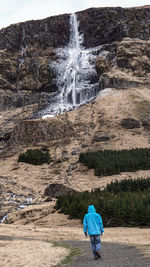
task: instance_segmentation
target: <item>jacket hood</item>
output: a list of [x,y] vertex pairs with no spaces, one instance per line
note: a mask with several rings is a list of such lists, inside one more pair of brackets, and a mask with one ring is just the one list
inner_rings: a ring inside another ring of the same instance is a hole
[[94,205],[90,205],[88,206],[88,210],[89,214],[91,212],[96,212]]

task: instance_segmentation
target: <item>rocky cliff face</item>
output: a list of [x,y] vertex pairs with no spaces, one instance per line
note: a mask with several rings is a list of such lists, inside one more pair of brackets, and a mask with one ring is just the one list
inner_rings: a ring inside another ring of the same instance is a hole
[[[46,93],[49,93],[57,91],[56,84],[53,84],[52,78],[54,77],[51,65],[52,61],[56,59],[54,48],[67,45],[69,38],[69,15],[65,15],[61,16],[49,17],[48,19],[36,21],[30,21],[23,23],[12,25],[9,27],[5,28],[0,31],[0,81],[1,99],[0,110],[5,110],[8,108],[19,107],[34,103],[38,103],[43,99],[48,97]],[[40,94],[44,91],[43,95]]]
[[[55,74],[53,71],[52,64],[57,58],[55,48],[67,46],[70,35],[70,16],[67,14],[51,17],[46,19],[15,24],[1,30],[0,33],[0,89],[1,97],[0,110],[5,110],[20,107],[39,102],[47,103],[47,99],[50,101],[52,94],[58,90],[55,80]],[[84,36],[84,46],[87,48],[107,44],[107,49],[109,52],[110,67],[115,62],[117,67],[122,71],[126,71],[132,69],[136,74],[140,71],[140,75],[147,74],[149,66],[148,60],[150,55],[149,48],[149,43],[141,43],[148,41],[150,36],[150,7],[142,7],[140,8],[132,8],[128,9],[118,8],[93,8],[77,13],[80,24],[79,30]],[[102,87],[108,86],[111,87],[117,83],[115,77],[111,77],[109,73],[106,77],[102,78]],[[120,43],[126,36],[134,40],[139,39],[138,44],[136,41],[124,44],[124,48]],[[135,63],[141,60],[141,56],[143,62],[138,71]],[[140,50],[139,59],[135,59],[137,50]],[[134,63],[131,62],[134,55]]]
[[146,7],[132,8],[124,9],[119,7],[117,8],[94,8],[83,11],[78,13],[78,17],[80,22],[80,29],[82,33],[83,31],[84,37],[84,45],[87,47],[93,47],[116,41],[120,41],[126,37],[132,38],[149,39],[150,35],[150,7]]
[[[58,90],[56,82],[56,74],[53,69],[53,64],[59,57],[55,48],[66,46],[69,42],[70,34],[70,14],[56,16],[41,20],[33,21],[28,21],[23,23],[15,24],[0,30],[0,128],[0,146],[9,140],[13,127],[23,119],[32,117],[34,112],[51,101]],[[150,7],[141,7],[128,9],[118,8],[93,8],[77,13],[79,23],[79,30],[84,36],[84,48],[98,47],[96,56],[95,65],[100,81],[99,85],[101,89],[108,88],[125,89],[133,87],[144,88],[142,87],[150,88]]]
[[[77,13],[78,19],[80,23],[80,30],[84,35],[84,47],[93,47],[98,46],[102,44],[110,43],[116,41],[121,41],[124,37],[145,39],[149,39],[150,33],[150,7],[149,6],[145,7],[133,8],[124,9],[119,7],[117,8],[91,8]],[[19,50],[23,46],[25,47],[26,45],[33,46],[38,44],[41,48],[45,49],[48,47],[63,47],[68,44],[70,35],[69,31],[70,29],[70,25],[69,21],[70,17],[68,13],[64,15],[55,16],[40,20],[34,20],[12,25],[0,31],[0,49],[2,50],[6,49],[13,50]]]
[[96,68],[101,78],[101,87],[104,88],[111,87],[109,88],[123,89],[127,89],[133,87],[145,87],[150,88],[150,40],[142,40],[137,38],[133,39],[129,38],[124,38],[122,41],[113,43],[110,45],[104,45],[102,49],[104,49],[105,53],[108,52],[105,58],[101,57],[97,58],[96,64]]

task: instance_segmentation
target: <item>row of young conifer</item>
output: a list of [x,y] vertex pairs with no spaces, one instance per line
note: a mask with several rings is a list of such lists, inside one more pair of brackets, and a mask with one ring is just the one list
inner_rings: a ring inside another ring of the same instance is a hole
[[119,182],[116,181],[107,186],[105,190],[96,189],[91,192],[87,191],[70,195],[63,195],[58,197],[56,204],[56,209],[65,214],[68,214],[70,218],[74,218],[83,220],[84,215],[87,211],[88,205],[95,204],[96,211],[101,214],[103,220],[104,226],[150,226],[150,178],[145,179],[140,179],[134,180],[130,179]]
[[95,175],[99,176],[103,176],[117,174],[121,172],[130,172],[138,170],[145,170],[150,169],[150,149],[148,148],[135,148],[137,149],[125,150],[102,150],[91,152],[81,153],[79,159],[79,161],[85,164],[89,169],[94,168],[94,171]]

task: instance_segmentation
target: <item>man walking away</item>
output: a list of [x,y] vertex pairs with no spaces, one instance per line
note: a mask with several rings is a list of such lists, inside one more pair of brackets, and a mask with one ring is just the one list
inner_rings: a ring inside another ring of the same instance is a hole
[[89,205],[88,208],[88,212],[84,217],[83,223],[84,233],[87,238],[87,231],[90,238],[91,244],[94,257],[94,259],[99,260],[97,259],[101,258],[100,252],[101,244],[100,235],[102,236],[104,232],[103,224],[101,216],[97,213],[96,212],[94,205]]

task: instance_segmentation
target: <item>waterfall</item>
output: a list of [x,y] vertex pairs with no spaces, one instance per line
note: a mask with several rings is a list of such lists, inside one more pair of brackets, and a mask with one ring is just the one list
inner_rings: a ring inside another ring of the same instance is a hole
[[[65,104],[69,103],[73,105],[74,106],[76,106],[77,102],[77,84],[78,82],[81,65],[81,54],[82,36],[79,35],[77,18],[75,14],[71,14],[70,20],[71,32],[70,37],[70,41],[69,45],[67,49],[68,55],[67,62],[66,60],[65,72],[60,75],[59,80],[60,83],[59,86],[61,88],[62,100],[64,100]],[[63,81],[63,84],[61,84],[61,81]]]
[[11,212],[13,212],[13,210],[16,210],[18,211],[25,208],[26,207],[31,205],[35,205],[37,203],[33,202],[33,198],[24,196],[25,195],[18,195],[11,193],[2,191],[2,193],[8,195],[6,196],[10,196],[9,203],[11,203],[12,209],[12,210],[9,210],[9,212],[0,218],[0,223],[4,223],[5,221],[8,217]]
[[25,62],[26,54],[26,43],[25,34],[25,30],[26,29],[22,28],[22,38],[20,48],[21,51],[20,56],[18,60],[18,68],[17,75],[17,79],[18,85],[17,83],[18,94],[20,94],[20,83],[19,79],[20,81],[20,77],[21,67],[24,62]]
[[20,72],[20,68],[23,63],[24,63],[26,55],[26,45],[25,34],[25,30],[26,29],[22,28],[22,34],[21,47],[20,46],[21,50],[21,55],[18,61],[19,61],[18,68],[18,72]]
[[72,109],[76,108],[85,103],[92,100],[100,92],[99,78],[96,73],[95,67],[94,66],[97,55],[97,48],[93,49],[85,49],[83,46],[83,35],[79,33],[79,23],[76,14],[70,14],[70,39],[69,43],[66,47],[55,49],[58,56],[58,60],[53,64],[53,69],[56,75],[56,83],[58,88],[58,93],[53,100],[49,107],[45,109],[42,114],[43,118],[56,115]]

